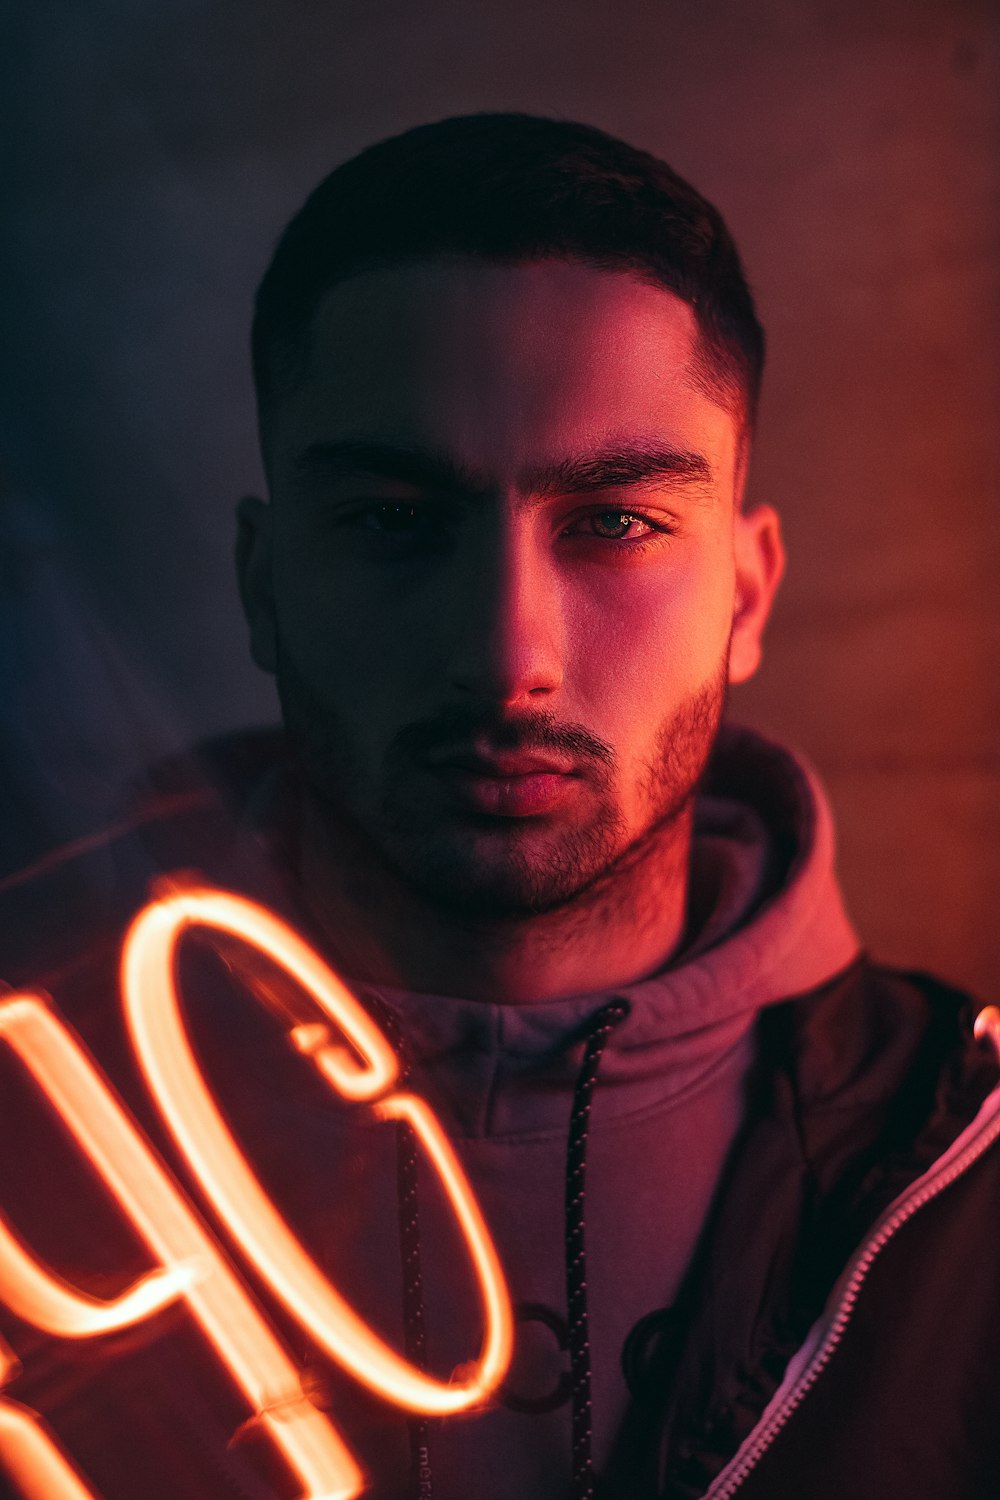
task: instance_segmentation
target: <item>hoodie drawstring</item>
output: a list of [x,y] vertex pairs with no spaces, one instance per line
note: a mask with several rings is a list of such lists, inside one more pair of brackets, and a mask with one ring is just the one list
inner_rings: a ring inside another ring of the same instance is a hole
[[606,1004],[593,1018],[580,1071],[575,1085],[568,1140],[565,1187],[565,1260],[572,1389],[572,1500],[592,1500],[594,1493],[594,1474],[592,1460],[591,1372],[587,1296],[585,1237],[585,1180],[589,1116],[599,1065],[611,1031],[629,1014],[630,1004],[622,996]]
[[[565,1261],[572,1391],[572,1500],[594,1500],[594,1476],[592,1459],[591,1376],[586,1270],[585,1231],[586,1158],[590,1109],[601,1060],[611,1032],[630,1013],[630,1003],[620,996],[601,1008],[590,1023],[584,1055],[575,1085],[568,1137],[565,1186]],[[397,1122],[397,1174],[400,1243],[403,1268],[404,1347],[408,1358],[421,1370],[428,1368],[421,1268],[417,1146],[413,1131],[405,1121]],[[428,1419],[413,1416],[409,1422],[411,1465],[409,1490],[414,1500],[432,1500],[432,1477]],[[397,1019],[377,994],[367,992],[400,1060],[403,1079],[409,1072]]]

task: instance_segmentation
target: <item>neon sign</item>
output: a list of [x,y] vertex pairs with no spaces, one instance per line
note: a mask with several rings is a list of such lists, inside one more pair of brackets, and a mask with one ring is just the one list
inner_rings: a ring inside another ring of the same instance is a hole
[[[506,1373],[512,1342],[512,1313],[502,1269],[472,1190],[432,1110],[417,1096],[400,1088],[397,1055],[380,1029],[329,967],[285,922],[258,904],[216,888],[173,888],[139,912],[124,939],[120,975],[127,1025],[147,1085],[176,1144],[205,1190],[220,1220],[261,1278],[327,1354],[377,1394],[410,1411],[440,1416],[483,1405]],[[477,1361],[461,1367],[461,1379],[443,1383],[412,1365],[372,1332],[315,1264],[267,1195],[220,1113],[187,1038],[174,979],[177,944],[193,926],[220,931],[273,961],[310,1001],[310,1013],[289,1025],[289,1038],[332,1089],[349,1100],[370,1105],[378,1118],[407,1121],[439,1177],[475,1271],[484,1313],[484,1335]],[[302,1486],[302,1500],[351,1500],[364,1489],[364,1476],[339,1431],[307,1398],[293,1362],[220,1249],[72,1035],[38,994],[21,993],[0,1001],[0,1038],[12,1049],[152,1253],[155,1267],[115,1299],[101,1300],[72,1287],[32,1255],[0,1216],[0,1297],[17,1316],[60,1338],[84,1339],[147,1321],[168,1305],[183,1303]],[[38,1414],[0,1394],[0,1461],[28,1500],[98,1500],[72,1463],[47,1433]],[[0,1393],[16,1367],[12,1351],[0,1339]]]

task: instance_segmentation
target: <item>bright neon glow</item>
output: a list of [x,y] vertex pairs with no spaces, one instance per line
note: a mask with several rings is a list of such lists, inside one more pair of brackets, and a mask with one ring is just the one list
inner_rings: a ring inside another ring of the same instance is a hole
[[[74,1039],[37,995],[23,994],[0,1002],[0,1037],[11,1046],[156,1258],[156,1269],[110,1303],[87,1297],[50,1274],[6,1228],[0,1246],[0,1297],[40,1327],[70,1337],[88,1337],[151,1318],[166,1304],[182,1297],[262,1425],[306,1489],[308,1500],[352,1500],[363,1488],[363,1474],[333,1426],[306,1398],[295,1366],[180,1193]],[[5,1399],[0,1402],[0,1458],[30,1500],[92,1500],[91,1495],[44,1432],[36,1415]]]
[[[239,896],[212,888],[178,888],[147,906],[135,918],[125,940],[122,957],[122,992],[133,1036],[136,1019],[160,1011],[177,1012],[178,1002],[173,980],[174,949],[183,930],[195,925],[228,933],[277,962],[315,1002],[325,1020],[305,1029],[305,1046],[324,1075],[341,1096],[354,1101],[374,1100],[384,1094],[398,1078],[398,1063],[394,1051],[380,1029],[328,965],[285,922],[264,907]],[[331,1041],[326,1020],[351,1043],[362,1062]]]
[[[0,1396],[0,1455],[15,1484],[31,1500],[98,1500],[46,1432],[38,1415],[23,1405]],[[17,1361],[9,1347],[0,1338],[0,1392],[17,1367]]]
[[5,1301],[18,1316],[45,1331],[63,1337],[87,1337],[117,1330],[150,1317],[185,1293],[205,1268],[191,1263],[148,1273],[118,1298],[105,1301],[77,1291],[38,1263],[22,1246],[5,1222],[0,1217],[0,1283]]
[[374,1106],[379,1117],[407,1120],[437,1171],[460,1226],[478,1275],[485,1306],[487,1330],[495,1330],[493,1337],[485,1340],[477,1378],[484,1391],[492,1390],[503,1378],[509,1365],[512,1345],[512,1310],[502,1269],[486,1225],[467,1180],[435,1115],[424,1100],[414,1095],[397,1093]]
[[[386,1094],[398,1078],[398,1062],[384,1035],[329,967],[279,917],[245,898],[211,888],[179,888],[140,911],[125,939],[121,982],[130,1034],[150,1089],[178,1145],[198,1177],[224,1224],[280,1299],[327,1352],[375,1392],[408,1409],[439,1416],[481,1405],[506,1372],[511,1350],[513,1319],[500,1263],[466,1178],[430,1108],[410,1094]],[[313,1061],[328,1084],[349,1100],[372,1102],[379,1117],[408,1119],[437,1171],[462,1232],[480,1289],[486,1319],[479,1359],[462,1367],[462,1378],[442,1383],[416,1368],[376,1336],[322,1274],[271,1202],[232,1136],[201,1073],[185,1031],[174,981],[175,950],[182,933],[196,925],[234,935],[275,962],[309,995],[321,1014],[319,1019],[290,1026],[291,1042]],[[352,1044],[361,1062],[330,1038],[330,1024]]]
[[[166,1121],[228,1230],[284,1303],[328,1352],[377,1393],[408,1409],[438,1415],[479,1406],[502,1379],[510,1359],[513,1318],[502,1269],[470,1186],[432,1110],[414,1094],[390,1091],[398,1079],[398,1062],[388,1040],[333,972],[285,923],[265,909],[233,894],[207,889],[173,890],[140,913],[128,933],[122,955],[122,986],[128,1024],[144,1073]],[[322,1275],[271,1202],[232,1138],[202,1077],[183,1027],[173,976],[176,945],[185,929],[198,925],[228,933],[275,961],[321,1012],[318,1020],[293,1020],[288,1026],[292,1044],[314,1063],[326,1083],[350,1101],[371,1103],[379,1118],[407,1121],[438,1175],[461,1231],[480,1287],[486,1325],[479,1357],[447,1384],[420,1372],[376,1336]],[[156,1258],[154,1267],[114,1299],[95,1298],[70,1285],[36,1258],[0,1214],[0,1297],[21,1318],[58,1337],[90,1338],[152,1319],[165,1307],[182,1300],[307,1492],[303,1500],[353,1500],[363,1489],[363,1475],[334,1426],[305,1396],[295,1366],[178,1189],[71,1034],[38,996],[23,993],[0,1001],[0,1038],[10,1046]],[[97,1500],[35,1412],[0,1395],[0,1460],[28,1500]],[[0,1390],[17,1362],[0,1339]]]

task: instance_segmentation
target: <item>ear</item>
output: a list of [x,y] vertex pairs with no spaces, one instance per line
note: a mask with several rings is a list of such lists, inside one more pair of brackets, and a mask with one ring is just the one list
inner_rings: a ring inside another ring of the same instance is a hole
[[276,633],[272,578],[272,515],[270,506],[258,497],[246,496],[237,505],[236,563],[240,595],[245,616],[249,624],[251,653],[256,664],[263,670],[273,675],[276,670]]
[[752,676],[760,664],[763,634],[785,566],[785,553],[779,516],[771,506],[760,505],[747,512],[737,513],[734,524],[735,578],[734,610],[730,648],[729,681],[733,683],[743,682]]

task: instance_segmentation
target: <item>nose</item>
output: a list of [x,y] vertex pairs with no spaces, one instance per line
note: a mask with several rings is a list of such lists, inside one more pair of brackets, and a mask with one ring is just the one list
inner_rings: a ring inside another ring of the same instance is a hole
[[558,691],[564,679],[564,604],[559,574],[543,543],[529,525],[488,528],[456,563],[450,683],[460,697],[494,707],[542,707],[542,701]]

